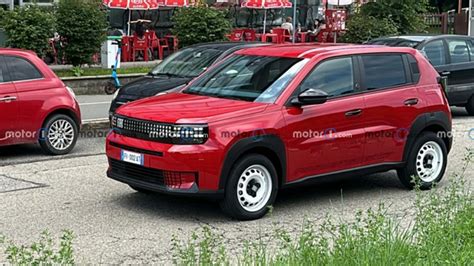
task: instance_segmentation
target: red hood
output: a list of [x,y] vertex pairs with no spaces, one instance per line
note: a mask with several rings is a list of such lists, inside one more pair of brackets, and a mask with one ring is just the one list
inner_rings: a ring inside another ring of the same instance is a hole
[[127,104],[117,110],[117,114],[140,119],[171,123],[206,123],[240,116],[252,113],[262,112],[266,108],[267,104],[227,99],[180,93],[170,93],[163,95],[144,99]]

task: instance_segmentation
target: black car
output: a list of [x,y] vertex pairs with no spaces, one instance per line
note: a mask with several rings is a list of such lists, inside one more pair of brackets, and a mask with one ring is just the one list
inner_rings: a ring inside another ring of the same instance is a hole
[[234,42],[218,42],[216,43],[207,43],[190,46],[180,50],[165,59],[145,76],[127,84],[118,90],[113,98],[109,112],[109,116],[113,114],[117,108],[124,104],[129,102],[163,93],[186,84],[204,71],[210,66],[238,50],[245,48],[257,46],[268,45],[264,43]]
[[366,43],[371,44],[394,46],[407,46],[415,48],[422,51],[436,69],[440,75],[448,78],[448,83],[447,94],[450,105],[465,107],[470,115],[474,115],[474,37],[455,35],[438,35],[436,36],[422,35],[416,36],[400,36],[377,38]]

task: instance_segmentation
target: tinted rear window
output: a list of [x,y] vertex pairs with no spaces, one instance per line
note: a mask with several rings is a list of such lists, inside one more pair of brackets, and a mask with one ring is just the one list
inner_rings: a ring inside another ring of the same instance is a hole
[[362,58],[363,64],[363,68],[365,72],[365,84],[366,88],[370,90],[394,87],[408,83],[406,75],[405,68],[402,55],[398,54],[391,55],[384,54],[380,55],[363,55]]
[[43,77],[42,75],[35,66],[25,59],[19,57],[9,56],[5,56],[5,60],[7,64],[10,71],[10,74],[12,81],[30,80],[39,79]]

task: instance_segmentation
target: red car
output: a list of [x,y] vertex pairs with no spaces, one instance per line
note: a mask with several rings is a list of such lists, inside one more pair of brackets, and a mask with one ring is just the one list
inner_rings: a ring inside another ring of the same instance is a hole
[[66,86],[34,52],[16,49],[8,49],[0,48],[0,146],[39,142],[42,148],[46,153],[55,155],[66,154],[72,150],[76,142],[81,124],[81,115],[79,107],[72,90]]
[[120,107],[112,119],[113,131],[107,136],[106,151],[109,162],[108,176],[129,185],[137,191],[146,192],[152,191],[186,195],[214,195],[220,197],[223,210],[234,218],[245,220],[261,218],[273,203],[279,189],[328,176],[368,174],[396,169],[403,185],[413,188],[412,176],[416,176],[422,189],[429,189],[443,177],[451,144],[451,114],[441,81],[436,71],[424,57],[414,49],[370,46],[336,46],[276,45],[278,46],[245,49],[237,52],[196,79],[180,92],[145,99]]

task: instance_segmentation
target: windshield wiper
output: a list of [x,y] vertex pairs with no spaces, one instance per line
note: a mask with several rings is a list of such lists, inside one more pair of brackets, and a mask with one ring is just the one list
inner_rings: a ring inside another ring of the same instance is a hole
[[164,72],[166,73],[150,73],[151,76],[166,76],[170,78],[174,77],[181,78],[186,78],[186,76],[179,75],[177,74],[170,73]]

